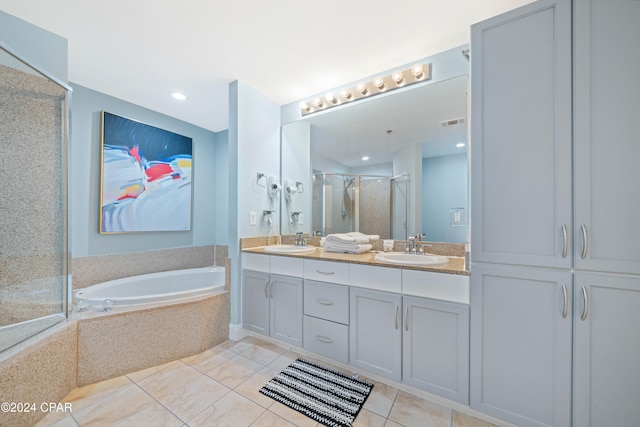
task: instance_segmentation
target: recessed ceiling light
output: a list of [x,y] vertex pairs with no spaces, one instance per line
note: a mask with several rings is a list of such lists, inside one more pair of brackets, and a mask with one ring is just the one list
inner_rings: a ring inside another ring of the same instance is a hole
[[369,159],[369,157],[367,156],[363,156],[362,159],[364,161],[368,161]]
[[456,147],[461,148],[465,146],[465,143],[459,142],[461,143],[456,144]]
[[179,92],[173,92],[172,95],[173,98],[177,100],[183,101],[187,99],[185,95]]

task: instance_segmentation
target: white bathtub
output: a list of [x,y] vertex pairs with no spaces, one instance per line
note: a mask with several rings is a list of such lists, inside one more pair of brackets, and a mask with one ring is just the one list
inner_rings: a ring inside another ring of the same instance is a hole
[[73,297],[74,302],[78,307],[85,306],[101,308],[115,306],[127,306],[143,304],[170,302],[196,297],[216,294],[224,291],[225,281],[225,271],[224,267],[213,266],[209,267],[168,271],[164,272],[147,274],[118,279],[93,285],[74,292]]

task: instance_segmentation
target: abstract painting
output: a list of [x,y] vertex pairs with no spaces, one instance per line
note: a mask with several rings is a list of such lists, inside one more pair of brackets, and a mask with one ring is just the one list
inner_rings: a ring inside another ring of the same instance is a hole
[[102,147],[100,233],[152,232],[159,231],[191,231],[192,179],[192,139],[184,136],[103,111],[102,116]]

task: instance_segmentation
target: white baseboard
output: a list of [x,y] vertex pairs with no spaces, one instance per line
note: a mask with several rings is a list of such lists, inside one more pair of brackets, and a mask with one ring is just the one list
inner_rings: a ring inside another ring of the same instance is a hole
[[242,328],[242,324],[234,324],[230,323],[229,326],[229,339],[236,341],[238,341],[244,338],[248,335],[247,331]]

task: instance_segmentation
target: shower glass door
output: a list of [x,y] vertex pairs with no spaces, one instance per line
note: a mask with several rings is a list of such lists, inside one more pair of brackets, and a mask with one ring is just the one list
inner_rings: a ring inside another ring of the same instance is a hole
[[33,68],[0,43],[0,352],[67,318],[68,273],[67,214],[67,169],[68,121],[68,87]]

